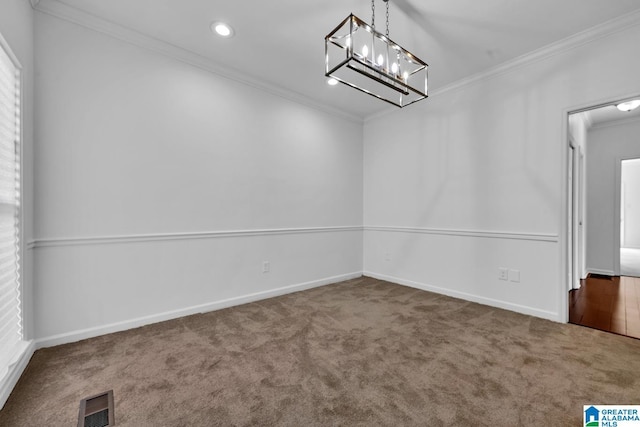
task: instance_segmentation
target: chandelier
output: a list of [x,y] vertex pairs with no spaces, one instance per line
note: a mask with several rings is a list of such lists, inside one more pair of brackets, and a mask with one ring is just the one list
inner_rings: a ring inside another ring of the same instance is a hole
[[330,33],[325,38],[325,75],[356,89],[399,107],[404,107],[427,97],[428,79],[428,65],[411,53],[389,38],[389,0],[383,0],[386,4],[386,34],[375,31],[375,0],[371,0],[372,24],[368,24],[361,19],[351,14],[345,19]]

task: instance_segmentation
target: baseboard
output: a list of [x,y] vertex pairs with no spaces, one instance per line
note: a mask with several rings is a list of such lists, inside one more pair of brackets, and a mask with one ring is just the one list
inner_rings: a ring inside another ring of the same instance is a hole
[[589,275],[590,274],[594,274],[610,276],[615,276],[614,272],[610,270],[599,269],[587,268],[585,277]]
[[557,322],[563,322],[559,313],[543,310],[521,305],[479,296],[449,289],[430,285],[372,272],[368,271],[364,271],[362,275],[374,278],[422,290],[436,293],[481,304],[508,310],[537,317],[546,319]]
[[6,377],[0,383],[0,410],[3,408],[11,393],[27,366],[36,349],[36,345],[34,341],[29,341],[27,346],[15,364],[12,365]]
[[190,315],[223,309],[256,301],[279,296],[356,278],[361,277],[362,271],[350,273],[297,284],[245,295],[184,308],[105,325],[37,339],[35,343],[37,349],[70,343],[98,336],[130,329]]

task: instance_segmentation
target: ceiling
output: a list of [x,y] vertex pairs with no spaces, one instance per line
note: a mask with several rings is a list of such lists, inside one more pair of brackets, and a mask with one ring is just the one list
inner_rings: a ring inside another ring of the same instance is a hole
[[[324,73],[324,36],[351,12],[368,22],[372,21],[370,0],[237,0],[233,1],[207,0],[56,0],[65,4],[146,35],[169,43],[211,60],[230,71],[281,89],[286,89],[321,104],[353,116],[364,118],[394,107],[343,85],[328,87]],[[617,17],[640,9],[640,0],[390,0],[390,37],[429,64],[429,91],[437,89]],[[219,20],[227,22],[235,28],[235,37],[228,39],[217,38],[210,30],[210,22]],[[376,0],[378,29],[384,21],[384,1]]]
[[587,117],[587,121],[591,126],[595,126],[623,120],[631,120],[640,119],[640,108],[627,112],[620,111],[615,105],[609,105],[586,111],[582,113]]

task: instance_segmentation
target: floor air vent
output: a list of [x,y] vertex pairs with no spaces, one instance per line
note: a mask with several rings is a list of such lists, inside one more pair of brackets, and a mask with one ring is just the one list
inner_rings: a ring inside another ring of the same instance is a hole
[[113,390],[111,390],[81,400],[80,405],[78,424],[78,427],[108,427],[115,426],[114,413],[114,405]]

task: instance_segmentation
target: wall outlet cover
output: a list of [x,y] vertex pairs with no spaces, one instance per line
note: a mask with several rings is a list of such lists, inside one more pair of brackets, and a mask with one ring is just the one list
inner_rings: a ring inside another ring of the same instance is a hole
[[512,269],[510,270],[509,271],[509,281],[516,283],[519,283],[520,281],[520,272],[521,271]]

